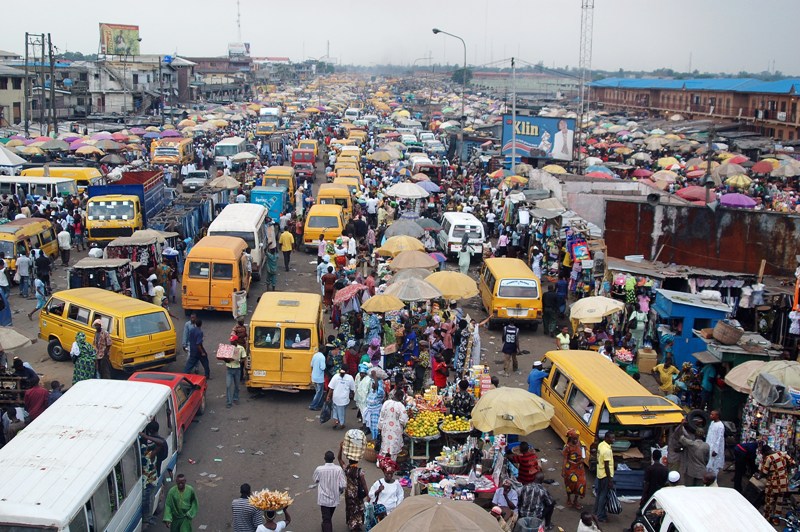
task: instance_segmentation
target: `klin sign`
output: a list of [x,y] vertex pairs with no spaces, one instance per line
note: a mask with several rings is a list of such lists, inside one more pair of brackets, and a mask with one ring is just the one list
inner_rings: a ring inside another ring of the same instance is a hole
[[539,126],[525,121],[514,121],[514,129],[516,134],[520,135],[539,136]]

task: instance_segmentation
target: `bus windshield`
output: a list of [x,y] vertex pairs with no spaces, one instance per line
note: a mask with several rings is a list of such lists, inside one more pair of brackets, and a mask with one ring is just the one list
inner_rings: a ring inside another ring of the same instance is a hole
[[321,228],[326,229],[339,227],[339,218],[336,216],[320,216],[316,215],[310,217],[308,221],[308,227],[311,228],[317,229]]
[[215,146],[215,155],[217,156],[226,157],[235,155],[240,152],[240,145],[235,145],[230,144],[226,145],[219,145]]
[[135,212],[133,201],[100,201],[98,202],[89,202],[87,212],[88,220],[133,219]]
[[536,281],[529,279],[505,279],[500,281],[500,285],[498,291],[498,297],[511,298],[538,298],[538,287]]
[[173,147],[157,147],[154,156],[157,157],[175,157],[179,156],[178,149]]
[[240,238],[246,242],[248,247],[252,249],[256,249],[255,240],[255,236],[253,232],[247,231],[232,231],[216,232],[216,231],[210,234],[219,236],[236,237]]

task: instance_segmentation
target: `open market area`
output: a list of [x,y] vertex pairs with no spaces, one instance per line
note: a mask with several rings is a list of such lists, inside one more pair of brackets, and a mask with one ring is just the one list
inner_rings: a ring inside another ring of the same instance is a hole
[[[490,27],[464,31],[437,6],[419,34],[433,50],[413,62],[394,47],[396,66],[360,45],[349,65],[330,55],[340,12],[320,31],[327,54],[300,60],[255,55],[278,46],[243,42],[242,29],[268,8],[243,0],[225,12],[239,38],[213,55],[188,22],[152,44],[140,38],[158,29],[147,16],[128,18],[139,25],[100,23],[100,45],[92,56],[58,51],[64,30],[24,35],[23,49],[0,55],[0,531],[358,531],[657,532],[800,530],[800,116],[797,111],[800,79],[772,70],[747,76],[745,58],[719,75],[625,72],[626,56],[617,54],[610,70],[592,70],[592,53],[609,43],[597,31],[624,10],[592,0],[570,0],[569,14],[579,68],[550,68],[514,57],[491,62]],[[203,1],[187,20],[216,17]],[[364,5],[383,17],[389,8]]]

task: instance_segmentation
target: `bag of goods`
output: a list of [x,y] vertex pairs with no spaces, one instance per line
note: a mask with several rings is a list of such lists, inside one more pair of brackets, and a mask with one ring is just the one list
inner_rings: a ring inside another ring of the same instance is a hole
[[350,460],[359,461],[363,458],[367,442],[365,433],[358,429],[351,429],[346,432],[344,439],[342,450],[344,457]]

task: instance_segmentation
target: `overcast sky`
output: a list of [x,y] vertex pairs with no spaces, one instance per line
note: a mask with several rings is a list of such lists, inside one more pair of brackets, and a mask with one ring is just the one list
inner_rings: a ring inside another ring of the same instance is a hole
[[[546,66],[576,66],[579,60],[580,0],[371,0],[241,0],[241,41],[250,42],[252,56],[287,56],[294,61],[325,56],[330,41],[330,56],[345,64],[407,64],[431,54],[434,63],[461,63],[464,51],[459,41],[443,35],[434,36],[430,30],[435,26],[465,39],[468,64],[483,65],[516,56],[524,63],[543,61]],[[595,0],[593,68],[647,70],[663,67],[675,69],[736,73],[742,70],[757,72],[773,68],[787,74],[800,75],[800,57],[795,25],[800,18],[800,0]],[[226,55],[228,43],[238,41],[236,0],[138,0],[134,2],[35,0],[27,7],[21,3],[4,12],[4,31],[0,33],[0,49],[24,53],[24,32],[51,33],[57,49],[89,53],[98,52],[99,22],[139,25],[142,53],[206,56]]]

